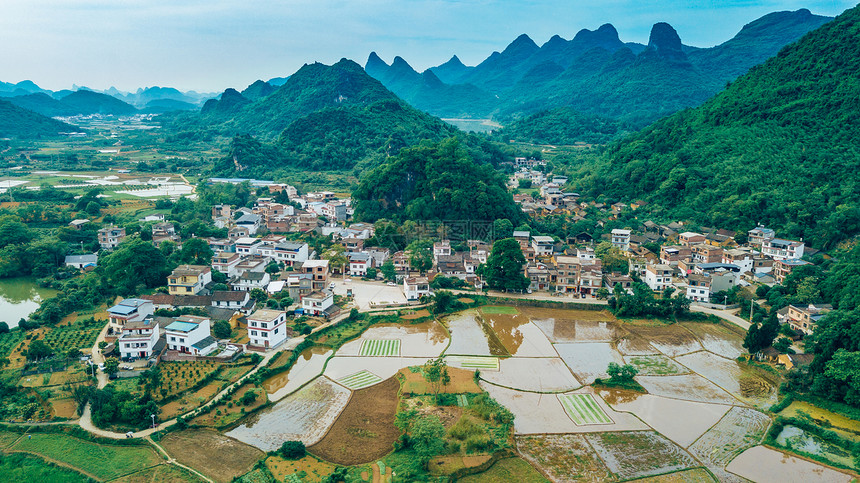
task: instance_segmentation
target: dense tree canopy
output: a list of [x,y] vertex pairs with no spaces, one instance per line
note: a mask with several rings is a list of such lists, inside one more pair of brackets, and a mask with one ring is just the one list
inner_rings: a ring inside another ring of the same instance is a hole
[[486,264],[481,268],[482,274],[490,288],[496,289],[520,291],[526,289],[530,283],[529,279],[522,273],[526,261],[518,242],[512,238],[507,238],[494,243]]

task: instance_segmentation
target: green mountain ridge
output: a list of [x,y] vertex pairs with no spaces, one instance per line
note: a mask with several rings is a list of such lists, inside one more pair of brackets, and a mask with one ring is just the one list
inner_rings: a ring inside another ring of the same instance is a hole
[[597,172],[581,181],[578,188],[589,195],[624,200],[645,199],[653,213],[734,229],[750,229],[758,223],[768,224],[786,238],[802,238],[818,248],[829,248],[843,239],[860,233],[860,185],[856,181],[860,166],[860,81],[860,8],[854,8],[781,50],[778,55],[756,67],[700,107],[679,112],[611,146]]
[[61,132],[69,132],[78,131],[79,128],[41,115],[0,99],[0,138],[36,138],[54,136]]

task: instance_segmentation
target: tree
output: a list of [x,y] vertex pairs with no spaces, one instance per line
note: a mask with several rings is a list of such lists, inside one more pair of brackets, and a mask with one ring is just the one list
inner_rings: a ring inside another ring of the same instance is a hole
[[433,392],[435,400],[438,402],[440,392],[442,388],[447,386],[450,382],[450,378],[447,365],[441,357],[439,357],[424,364],[423,369],[423,376],[430,386]]
[[523,267],[526,261],[518,242],[512,238],[507,238],[494,243],[486,264],[482,271],[490,288],[497,289],[521,291],[527,288],[531,282],[523,273]]
[[779,337],[773,344],[773,348],[781,353],[786,354],[793,354],[794,350],[791,348],[792,342],[790,338],[784,337]]
[[366,278],[373,280],[375,280],[377,276],[377,269],[372,267],[371,267],[367,269],[366,274]]
[[104,367],[104,372],[109,375],[117,373],[119,369],[119,360],[115,357],[109,357],[105,360]]
[[29,242],[33,237],[33,235],[27,226],[16,216],[9,215],[5,216],[0,216],[0,248],[14,244],[24,244]]
[[498,219],[493,222],[493,240],[499,240],[512,237],[513,232],[513,225],[511,221],[507,219]]
[[306,447],[302,441],[285,441],[278,451],[279,455],[286,459],[290,459],[292,460],[299,459],[305,456],[306,452]]
[[433,312],[436,314],[441,314],[452,311],[452,310],[461,305],[452,292],[444,290],[438,290],[433,296],[434,301]]
[[104,258],[104,262],[100,259],[101,268],[107,281],[122,295],[137,293],[140,285],[150,288],[165,284],[167,272],[167,260],[160,250],[156,248],[150,243],[145,242],[136,237],[130,237],[113,252]]
[[86,206],[85,211],[89,214],[93,216],[97,216],[100,214],[101,210],[101,205],[96,201],[90,201]]
[[601,259],[605,272],[614,272],[627,273],[629,268],[628,262],[627,258],[621,250],[613,245],[609,242],[603,241],[595,249],[595,255]]
[[229,339],[232,334],[232,329],[228,321],[221,320],[217,320],[213,325],[213,333],[216,338],[221,339]]
[[418,411],[414,409],[408,409],[410,410],[398,411],[396,414],[394,423],[397,428],[404,432],[404,437],[407,442],[409,439],[412,425],[418,416]]
[[249,297],[254,300],[258,303],[264,303],[269,298],[267,293],[263,289],[257,288],[253,288],[249,293]]
[[27,358],[31,360],[36,360],[45,358],[50,356],[54,353],[52,348],[46,344],[42,339],[32,341],[27,352]]
[[209,244],[205,239],[199,238],[192,238],[183,242],[181,250],[178,253],[180,263],[199,265],[207,265],[211,264],[214,253]]
[[427,415],[416,419],[411,426],[411,434],[410,439],[412,443],[412,447],[418,457],[425,466],[433,456],[442,453],[445,447],[444,434],[445,436],[445,430],[444,426],[438,417],[434,415]]
[[7,323],[3,321],[0,321],[0,334],[9,333],[10,331],[9,327]]
[[631,381],[638,374],[638,370],[633,366],[628,364],[620,365],[614,362],[609,362],[607,369],[607,373],[610,377],[612,381],[621,382]]
[[389,258],[381,266],[380,270],[383,276],[386,281],[396,281],[396,270],[392,260]]
[[329,260],[329,265],[334,269],[339,268],[344,274],[345,270],[345,265],[349,262],[346,256],[344,247],[339,244],[334,244],[325,252],[324,252],[321,258],[324,259]]
[[422,274],[423,274],[433,266],[434,261],[432,249],[433,248],[433,244],[432,240],[415,240],[406,247],[406,252],[409,258],[409,263],[411,268],[417,270]]

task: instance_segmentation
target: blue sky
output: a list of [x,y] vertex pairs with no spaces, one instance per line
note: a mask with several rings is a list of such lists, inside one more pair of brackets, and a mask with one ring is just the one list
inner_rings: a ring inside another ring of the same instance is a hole
[[847,1],[727,1],[531,0],[168,0],[3,0],[0,9],[0,80],[13,83],[28,78],[47,89],[69,88],[73,83],[99,89],[115,86],[125,91],[151,85],[172,86],[185,90],[220,91],[230,86],[241,89],[257,79],[288,75],[306,63],[317,61],[330,64],[345,56],[363,65],[372,50],[389,63],[398,54],[419,71],[446,61],[455,53],[468,65],[476,65],[495,50],[501,50],[519,34],[526,33],[540,45],[556,33],[569,40],[582,28],[594,29],[605,23],[613,23],[623,41],[646,42],[652,24],[663,20],[674,26],[685,44],[707,48],[731,38],[743,25],[770,12],[806,8],[817,14],[834,16],[855,5]]

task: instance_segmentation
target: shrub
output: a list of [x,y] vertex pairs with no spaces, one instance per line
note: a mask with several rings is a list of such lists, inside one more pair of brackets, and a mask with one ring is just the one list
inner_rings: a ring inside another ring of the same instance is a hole
[[252,390],[247,390],[240,400],[241,404],[246,405],[251,405],[256,401],[257,397],[257,392]]
[[465,442],[465,448],[467,452],[478,452],[487,451],[492,448],[493,444],[492,439],[488,435],[484,434],[477,434],[469,437]]
[[306,450],[304,443],[300,441],[285,441],[282,445],[278,451],[279,455],[286,459],[299,459],[305,456]]
[[450,437],[461,441],[465,440],[471,436],[482,434],[484,432],[482,428],[470,419],[465,417],[462,417],[449,429],[448,434]]

